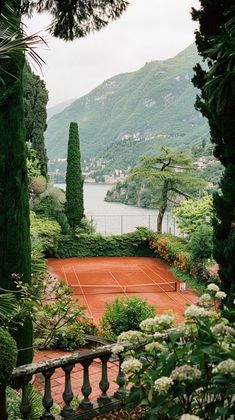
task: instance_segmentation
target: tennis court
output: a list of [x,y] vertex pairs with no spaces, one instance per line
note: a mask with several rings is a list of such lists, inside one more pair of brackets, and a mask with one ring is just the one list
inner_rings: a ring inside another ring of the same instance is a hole
[[70,286],[74,293],[80,304],[86,308],[87,315],[97,321],[104,314],[105,308],[105,302],[110,302],[117,297],[122,297],[139,296],[146,299],[149,303],[155,306],[158,313],[171,309],[177,313],[179,320],[183,319],[182,315],[185,309],[185,305],[197,302],[198,298],[189,290],[181,291],[180,283],[173,276],[168,265],[155,258],[143,257],[94,257],[90,258],[48,259],[48,266],[50,273],[58,278],[63,280]]

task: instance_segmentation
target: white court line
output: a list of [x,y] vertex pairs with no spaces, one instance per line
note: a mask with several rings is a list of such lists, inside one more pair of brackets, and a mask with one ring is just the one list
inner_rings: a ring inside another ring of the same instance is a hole
[[62,266],[62,268],[65,278],[67,284],[69,287],[68,279],[67,281],[67,276],[65,272],[64,266]]
[[[183,295],[185,299],[186,300],[191,303],[193,303],[193,302],[187,295],[183,294]],[[147,268],[150,270],[156,275],[162,278],[162,277],[155,272],[156,271],[147,266]],[[176,291],[179,293],[180,293],[177,289]],[[165,278],[164,281],[166,282]],[[146,268],[146,265],[144,265],[145,266]]]
[[80,287],[82,295],[86,304],[89,314],[90,312],[90,317],[93,319],[94,318],[89,304],[85,295],[81,284],[75,270],[74,266],[72,266],[74,273],[78,283],[79,288]]
[[[164,281],[162,282],[168,283],[172,283],[175,281],[169,282],[167,282],[165,278],[160,275],[155,271],[148,266],[144,265],[143,265],[145,268],[146,270],[146,268],[153,272],[153,273],[161,279]],[[152,279],[152,281],[155,281],[153,282],[157,284],[159,283],[155,282],[156,281]],[[172,291],[178,291],[176,290],[178,289],[174,290]],[[176,280],[175,283],[177,283]]]
[[122,290],[126,298],[127,295],[126,294],[126,288],[121,285],[116,278],[112,273],[113,272],[109,272],[109,273],[116,282],[117,284]]

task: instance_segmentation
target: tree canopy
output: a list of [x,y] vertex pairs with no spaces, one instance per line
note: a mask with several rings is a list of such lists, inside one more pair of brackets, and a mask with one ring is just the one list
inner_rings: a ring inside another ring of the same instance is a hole
[[197,98],[196,107],[208,120],[210,128],[211,140],[214,145],[214,155],[225,167],[220,184],[220,191],[214,194],[214,204],[216,212],[216,218],[214,222],[214,257],[219,264],[219,272],[223,289],[228,295],[226,304],[232,307],[235,296],[235,221],[235,128],[234,120],[235,100],[235,84],[234,80],[235,64],[235,7],[234,0],[223,1],[219,0],[200,0],[201,6],[199,10],[193,9],[193,18],[199,22],[199,28],[196,34],[196,42],[199,53],[207,64],[207,68],[203,70],[199,63],[195,68],[195,75],[193,81],[196,87],[200,89],[200,94]]
[[177,152],[172,149],[165,147],[161,147],[161,154],[154,156],[142,156],[140,160],[140,164],[131,170],[129,178],[146,182],[146,181],[158,186],[159,190],[159,197],[156,197],[159,207],[157,227],[158,232],[162,230],[162,223],[165,211],[169,202],[177,205],[179,195],[189,199],[190,197],[187,191],[187,187],[197,187],[201,188],[206,185],[205,181],[193,175],[195,171],[191,157],[181,151]]
[[52,17],[52,21],[49,30],[55,36],[68,41],[76,38],[80,38],[85,36],[91,32],[99,30],[106,26],[111,21],[120,17],[120,16],[126,9],[129,3],[128,1],[124,0],[75,0],[71,1],[63,0],[22,0],[22,13],[27,14],[31,16],[34,11],[41,13],[47,11]]

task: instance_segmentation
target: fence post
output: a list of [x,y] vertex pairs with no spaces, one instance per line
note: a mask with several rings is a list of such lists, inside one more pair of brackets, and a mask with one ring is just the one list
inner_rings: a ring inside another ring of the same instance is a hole
[[149,215],[149,233],[151,229],[151,215]]
[[93,223],[93,219],[91,215],[90,228],[90,234],[92,234]]
[[176,234],[176,222],[175,217],[173,218],[174,222],[174,237]]
[[167,213],[167,234],[169,230],[169,216]]
[[121,215],[121,234],[123,234],[123,215]]

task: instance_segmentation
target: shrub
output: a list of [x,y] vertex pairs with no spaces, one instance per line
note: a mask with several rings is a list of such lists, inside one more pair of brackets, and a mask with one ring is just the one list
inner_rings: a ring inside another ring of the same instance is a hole
[[104,315],[101,319],[101,324],[105,337],[115,340],[117,336],[121,333],[130,329],[139,329],[140,322],[149,317],[154,315],[155,309],[153,305],[148,305],[146,300],[138,297],[133,297],[129,298],[117,298],[111,303],[106,303],[106,311]]
[[2,328],[0,328],[0,386],[4,386],[4,384],[6,384],[9,379],[13,369],[15,368],[17,359],[17,348],[15,340],[13,338],[8,331]]
[[191,254],[191,259],[194,260],[198,260],[202,261],[207,259],[211,259],[212,255],[213,245],[213,231],[211,226],[206,225],[202,225],[197,227],[195,231],[191,235],[189,243],[188,248]]
[[187,243],[180,238],[170,235],[164,235],[156,234],[154,240],[150,241],[150,246],[153,251],[156,254],[164,260],[169,263],[183,272],[189,271],[190,265],[190,255],[187,249]]
[[130,396],[130,401],[134,404],[140,404],[148,407],[147,419],[187,419],[191,418],[204,419],[225,419],[234,418],[234,400],[235,388],[234,384],[235,370],[235,357],[234,353],[235,337],[235,330],[215,309],[226,296],[216,284],[210,284],[201,299],[200,305],[190,305],[185,312],[186,322],[176,326],[174,317],[169,314],[158,315],[154,318],[147,319],[140,324],[141,331],[129,331],[120,335],[114,348],[114,353],[120,353],[124,359],[121,370],[128,375],[128,382],[134,384]]
[[78,257],[107,256],[154,256],[153,252],[149,248],[149,241],[153,234],[146,228],[139,227],[133,232],[122,235],[115,235],[104,237],[99,234],[93,235],[81,234],[78,236],[66,236],[60,235],[56,256],[61,258]]
[[213,216],[213,209],[212,196],[206,195],[202,199],[198,200],[194,200],[192,199],[183,201],[176,207],[173,210],[174,215],[177,217],[177,222],[178,226],[182,233],[190,236],[200,225],[204,224],[211,225],[211,220]]
[[30,212],[31,232],[31,236],[39,236],[43,249],[46,254],[53,255],[55,254],[57,247],[58,240],[60,232],[61,231],[60,226],[56,220],[41,216],[36,215],[34,212]]
[[[50,283],[47,278],[44,283],[44,290],[42,293],[42,298],[37,307],[34,321],[35,325],[34,329],[35,339],[35,345],[41,348],[49,348],[58,347],[70,350],[73,350],[81,345],[85,343],[83,326],[83,320],[85,317],[84,308],[80,306],[78,300],[73,300],[70,289],[64,282],[54,283]],[[44,298],[46,299],[48,292],[49,289],[51,300],[44,302]]]

